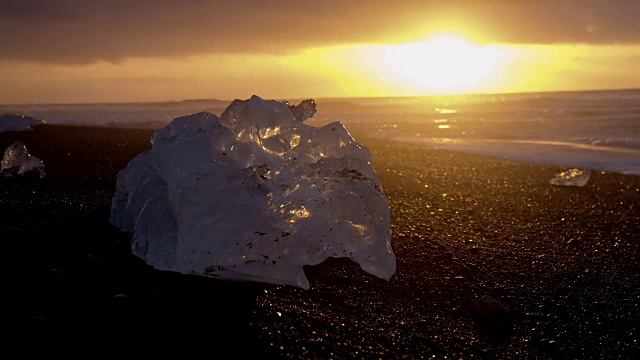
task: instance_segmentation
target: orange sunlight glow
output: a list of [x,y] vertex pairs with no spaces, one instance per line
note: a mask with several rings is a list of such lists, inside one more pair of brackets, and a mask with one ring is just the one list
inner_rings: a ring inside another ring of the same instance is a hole
[[442,35],[420,42],[386,46],[383,52],[382,65],[383,70],[401,79],[411,86],[426,92],[455,93],[475,91],[496,76],[505,54],[497,47],[477,45],[455,36]]
[[440,95],[474,93],[500,93],[623,88],[639,87],[640,71],[636,61],[640,56],[640,45],[601,45],[567,44],[534,45],[493,43],[479,37],[479,33],[470,34],[458,31],[442,29],[430,36],[400,43],[357,43],[308,48],[282,55],[264,54],[216,54],[185,57],[133,58],[116,63],[102,61],[86,64],[45,64],[0,60],[0,103],[44,103],[162,101],[201,98],[247,98],[254,94],[275,98],[405,96]]

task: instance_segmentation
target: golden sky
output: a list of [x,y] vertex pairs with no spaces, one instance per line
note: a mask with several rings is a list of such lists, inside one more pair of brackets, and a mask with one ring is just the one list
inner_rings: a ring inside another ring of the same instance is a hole
[[392,96],[476,92],[508,92],[640,88],[640,2],[619,0],[450,0],[394,1],[283,0],[276,2],[249,0],[219,1],[192,0],[182,1],[88,1],[0,0],[0,104],[158,101],[211,98],[225,99],[246,98],[253,94],[268,98],[287,98],[361,96]]

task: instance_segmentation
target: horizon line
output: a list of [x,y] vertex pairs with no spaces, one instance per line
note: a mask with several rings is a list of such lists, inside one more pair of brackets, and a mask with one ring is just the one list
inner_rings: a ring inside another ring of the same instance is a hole
[[[312,99],[317,102],[319,100],[358,99],[387,99],[420,98],[453,97],[461,96],[487,95],[514,95],[543,94],[576,93],[609,92],[640,91],[640,88],[613,88],[611,89],[568,90],[535,91],[493,92],[471,92],[465,93],[431,94],[401,95],[389,96],[339,96],[333,97],[329,96],[315,97],[290,97],[289,100]],[[26,103],[0,104],[0,107],[23,106],[79,106],[102,105],[148,104],[184,103],[189,102],[198,102],[211,101],[229,103],[238,99],[200,98],[190,98],[192,99],[170,100],[129,101],[123,102],[115,102],[111,101],[99,102],[71,102],[49,103]],[[275,100],[281,101],[285,98],[274,99]]]

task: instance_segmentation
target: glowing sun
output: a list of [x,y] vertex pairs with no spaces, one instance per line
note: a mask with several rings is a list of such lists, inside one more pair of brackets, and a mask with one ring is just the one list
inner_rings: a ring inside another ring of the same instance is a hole
[[392,75],[412,84],[416,87],[428,91],[436,91],[445,93],[452,92],[477,91],[479,86],[485,81],[492,78],[498,69],[502,54],[494,47],[477,45],[454,36],[437,36],[423,42],[419,42],[386,46],[383,55],[383,65]]

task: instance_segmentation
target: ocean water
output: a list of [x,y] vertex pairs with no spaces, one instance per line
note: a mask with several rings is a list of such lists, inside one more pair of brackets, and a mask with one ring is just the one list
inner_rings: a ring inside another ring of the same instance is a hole
[[[350,130],[392,140],[419,144],[429,148],[444,149],[508,159],[567,167],[640,175],[640,90],[619,90],[613,91],[567,92],[518,94],[480,94],[434,97],[316,99],[319,113],[307,123],[318,125],[339,120]],[[204,111],[220,114],[230,101],[208,100],[153,103],[0,106],[0,113],[16,113],[36,117],[54,124],[160,128],[177,116]],[[296,104],[297,99],[286,99]]]
[[319,101],[319,120],[344,117],[348,129],[364,130],[376,136],[436,148],[514,160],[567,167],[640,175],[640,90],[568,92],[494,95],[489,94],[439,97],[342,100],[327,101],[324,108]]

